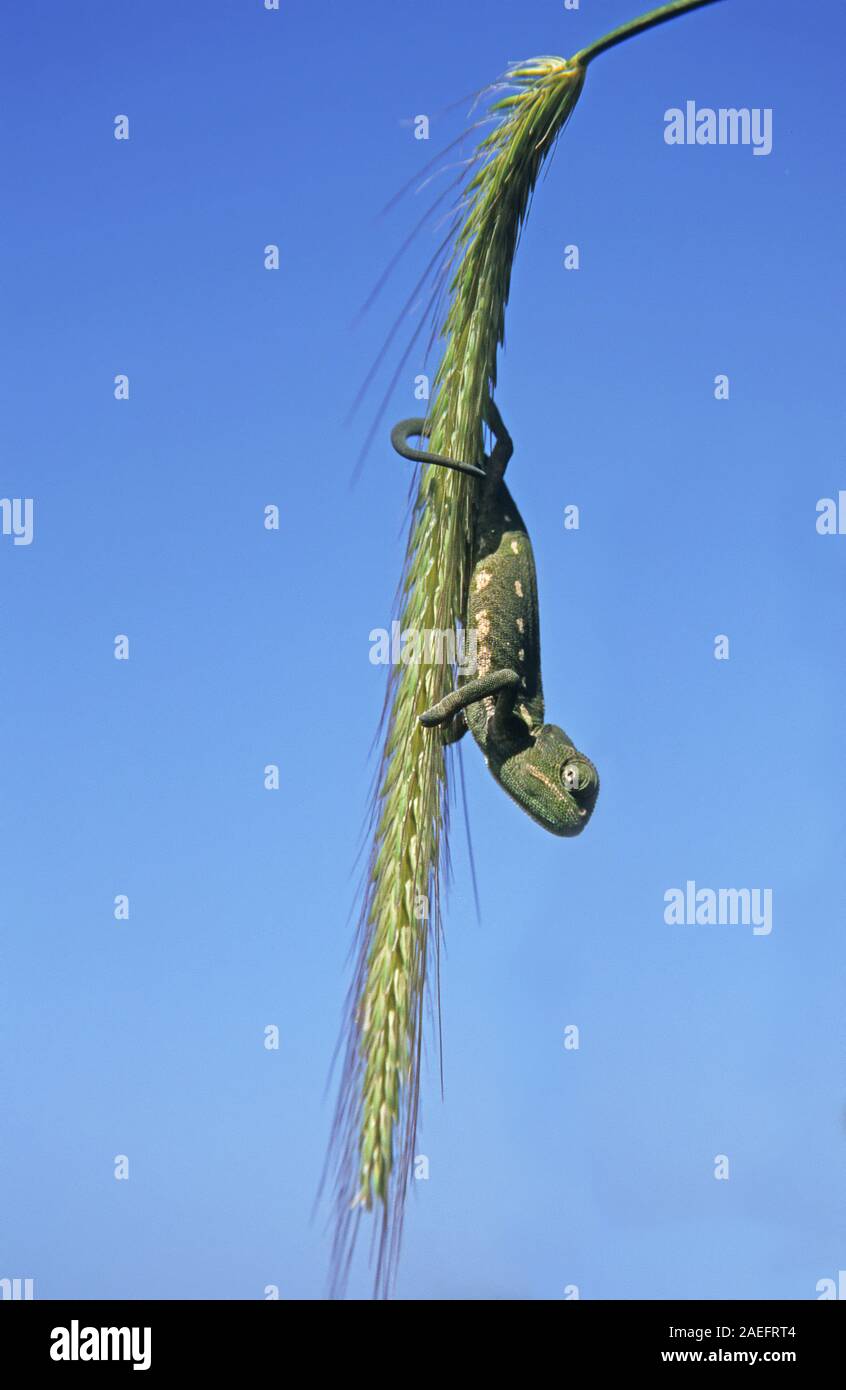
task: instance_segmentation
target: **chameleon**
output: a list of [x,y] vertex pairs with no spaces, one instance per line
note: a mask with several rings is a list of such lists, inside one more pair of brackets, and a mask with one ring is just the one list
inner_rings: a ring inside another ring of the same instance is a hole
[[551,833],[569,838],[584,830],[598,800],[599,778],[596,768],[558,725],[546,723],[541,675],[538,596],[534,556],[527,528],[503,478],[514,447],[493,399],[488,398],[483,414],[496,442],[480,467],[410,446],[409,439],[429,435],[424,418],[401,419],[390,433],[394,449],[407,460],[455,469],[478,479],[471,538],[472,556],[464,619],[465,631],[476,633],[476,674],[458,674],[456,689],[418,717],[423,727],[438,729],[444,744],[455,743],[470,730],[495,780],[524,811]]

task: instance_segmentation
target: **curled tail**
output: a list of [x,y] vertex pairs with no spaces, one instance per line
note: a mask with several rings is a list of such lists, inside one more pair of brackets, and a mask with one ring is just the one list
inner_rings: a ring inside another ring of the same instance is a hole
[[410,418],[399,421],[391,430],[391,442],[395,450],[402,456],[410,461],[433,465],[441,466],[484,479],[486,475],[483,468],[423,450],[409,447],[408,440],[411,436],[420,437],[427,436],[429,432],[423,418]]

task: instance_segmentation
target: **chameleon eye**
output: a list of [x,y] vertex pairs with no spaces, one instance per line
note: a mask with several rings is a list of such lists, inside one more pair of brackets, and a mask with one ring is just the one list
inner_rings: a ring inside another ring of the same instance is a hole
[[569,790],[574,791],[579,790],[582,780],[582,770],[578,762],[571,760],[564,764],[561,770],[561,778],[563,783]]

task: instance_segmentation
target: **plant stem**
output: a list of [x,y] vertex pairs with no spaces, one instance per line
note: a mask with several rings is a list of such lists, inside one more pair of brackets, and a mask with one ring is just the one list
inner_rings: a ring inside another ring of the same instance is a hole
[[574,56],[572,62],[584,68],[598,55],[636,35],[678,16],[709,4],[716,3],[718,0],[673,0],[673,3],[666,4],[646,14],[615,29]]

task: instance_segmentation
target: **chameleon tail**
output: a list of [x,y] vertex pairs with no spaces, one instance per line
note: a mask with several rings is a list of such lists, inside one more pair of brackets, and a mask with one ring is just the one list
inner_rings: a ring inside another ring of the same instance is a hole
[[409,447],[408,440],[411,436],[423,437],[429,434],[425,420],[421,418],[403,419],[395,425],[391,432],[391,442],[395,450],[409,461],[441,466],[484,479],[486,475],[483,468],[424,450]]

